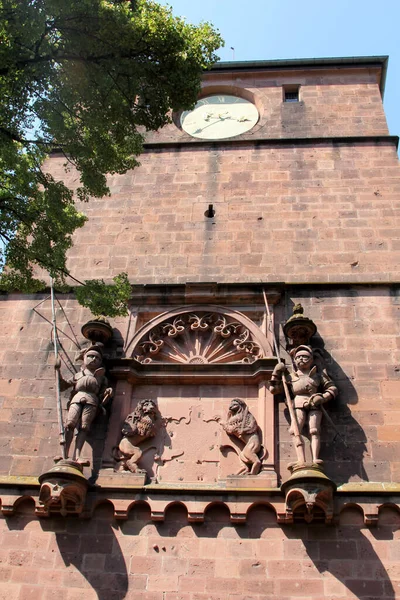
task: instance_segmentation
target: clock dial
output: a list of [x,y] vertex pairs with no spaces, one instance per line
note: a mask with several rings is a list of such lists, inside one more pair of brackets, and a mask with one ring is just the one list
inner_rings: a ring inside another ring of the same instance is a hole
[[194,109],[190,111],[184,111],[181,116],[181,123],[182,129],[192,136],[200,139],[215,140],[233,137],[249,131],[257,122],[259,118],[259,114],[257,108],[250,102],[242,98],[230,95],[219,94],[206,97],[199,100],[196,104]]

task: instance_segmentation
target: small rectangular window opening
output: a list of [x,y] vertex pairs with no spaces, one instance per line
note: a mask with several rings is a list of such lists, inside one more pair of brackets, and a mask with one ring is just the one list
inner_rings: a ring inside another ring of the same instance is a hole
[[289,88],[284,88],[284,102],[286,103],[295,102],[299,102],[299,87],[291,87]]

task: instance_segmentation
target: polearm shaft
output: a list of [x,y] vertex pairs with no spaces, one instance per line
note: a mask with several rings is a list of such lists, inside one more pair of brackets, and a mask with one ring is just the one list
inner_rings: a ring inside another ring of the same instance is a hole
[[[303,440],[300,434],[299,427],[296,414],[294,408],[293,403],[287,382],[285,373],[283,371],[282,376],[282,382],[286,400],[289,412],[296,446],[299,447],[303,447]],[[277,343],[275,335],[273,328],[271,328],[272,337],[276,356],[280,362],[284,362],[280,357]],[[271,325],[271,317],[268,303],[265,291],[263,288],[263,296],[268,317],[269,324]]]
[[339,437],[345,447],[347,448],[348,446],[345,440],[339,431],[329,414],[325,408],[321,403],[319,406],[320,407],[325,418],[334,430],[336,435],[333,441],[336,439],[336,436]]
[[[56,398],[57,410],[59,429],[59,438],[62,449],[63,458],[66,459],[65,446],[65,433],[63,421],[62,408],[60,390],[60,374],[59,369],[55,369],[56,387]],[[50,280],[51,288],[51,298],[52,316],[53,336],[55,363],[56,365],[59,359],[58,356],[57,331],[55,310],[53,278],[51,276]]]

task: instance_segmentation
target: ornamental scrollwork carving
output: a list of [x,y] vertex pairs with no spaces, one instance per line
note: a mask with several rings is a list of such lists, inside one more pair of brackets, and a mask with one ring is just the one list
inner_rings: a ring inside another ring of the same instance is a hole
[[183,320],[179,317],[178,317],[174,319],[172,323],[168,323],[162,326],[161,327],[162,331],[170,337],[174,338],[183,333],[185,329],[185,324]]
[[155,326],[135,347],[134,358],[142,364],[157,363],[190,363],[194,364],[251,363],[265,355],[251,332],[243,323],[236,321],[231,317],[215,312],[197,312],[183,314]]

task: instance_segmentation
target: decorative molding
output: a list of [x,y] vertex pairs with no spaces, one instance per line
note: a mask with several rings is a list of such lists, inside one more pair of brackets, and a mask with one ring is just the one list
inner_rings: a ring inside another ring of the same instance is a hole
[[286,516],[287,522],[294,522],[296,517],[309,523],[319,520],[322,514],[324,515],[324,520],[326,524],[331,523],[333,518],[333,503],[332,490],[327,486],[318,489],[315,485],[303,484],[302,487],[292,489],[287,493],[286,500]]
[[143,341],[136,347],[137,352],[135,359],[145,364],[153,362],[166,363],[172,362],[179,363],[201,364],[235,362],[245,362],[250,363],[262,357],[262,351],[259,345],[252,340],[250,332],[239,322],[229,322],[222,316],[215,313],[197,314],[192,313],[182,317],[177,317],[171,322],[166,323],[155,328],[149,333],[147,340]]
[[334,494],[336,490],[336,484],[325,475],[320,467],[316,466],[296,467],[290,478],[282,484],[282,490],[285,495],[285,503],[286,521],[289,523],[300,520],[304,520],[308,523],[324,520],[326,524],[332,523],[334,513]]
[[279,360],[275,357],[259,359],[252,363],[197,364],[186,363],[188,364],[171,363],[161,364],[157,363],[143,364],[131,358],[125,359],[112,359],[108,360],[109,371],[114,379],[125,381],[132,385],[149,384],[163,385],[170,384],[193,384],[228,385],[258,384],[270,379],[273,369]]
[[398,149],[399,141],[399,136],[391,135],[340,136],[322,136],[305,138],[299,137],[264,138],[249,134],[245,134],[228,139],[212,141],[213,140],[198,140],[194,138],[180,139],[168,141],[160,141],[148,142],[144,144],[144,150],[148,152],[154,149],[165,148],[185,148],[195,144],[199,146],[215,149],[221,147],[254,145],[255,144],[263,146],[306,146],[342,144],[346,145],[373,143],[379,144],[386,143],[393,145]]
[[[246,305],[252,312],[264,309],[263,292],[263,286],[258,283],[247,282],[243,283],[192,282],[182,284],[169,283],[165,284],[132,284],[131,306],[140,306],[141,308],[152,309],[158,307],[164,311],[166,297],[170,306],[180,306],[197,304],[202,305],[210,304],[227,306]],[[279,303],[281,296],[280,285],[277,281],[275,286],[268,285],[266,292],[269,305],[275,305]]]
[[258,359],[273,356],[271,345],[256,325],[242,313],[221,307],[195,305],[187,307],[181,307],[158,316],[140,330],[136,335],[132,343],[133,348],[132,357],[141,364],[218,365],[237,363],[252,364]]
[[[105,502],[113,504],[114,518],[118,520],[125,520],[129,518],[129,513],[137,506],[145,504],[149,507],[152,522],[164,522],[169,506],[176,504],[182,505],[186,509],[188,523],[202,523],[209,508],[218,504],[229,511],[232,524],[245,524],[252,509],[263,506],[271,510],[278,524],[288,525],[296,521],[311,522],[301,510],[293,514],[293,509],[296,509],[296,498],[289,499],[291,506],[286,505],[284,494],[278,489],[274,490],[212,490],[204,485],[201,496],[198,489],[190,491],[174,487],[155,490],[148,486],[133,488],[124,491],[123,485],[118,487],[99,488],[96,492],[88,491],[84,508],[80,512],[74,511],[81,518],[90,518],[94,515],[96,507]],[[380,513],[381,509],[390,508],[396,510],[400,516],[400,496],[375,496],[359,498],[349,496],[339,499],[334,493],[332,513],[328,512],[327,518],[314,518],[313,523],[338,523],[341,512],[349,508],[359,510],[367,526],[379,524]],[[2,514],[6,517],[11,517],[17,513],[19,505],[26,500],[34,503],[36,516],[45,517],[61,514],[61,510],[44,511],[39,499],[38,490],[21,494],[15,489],[14,494],[10,491],[0,494]],[[325,500],[321,498],[322,503],[326,506]]]

